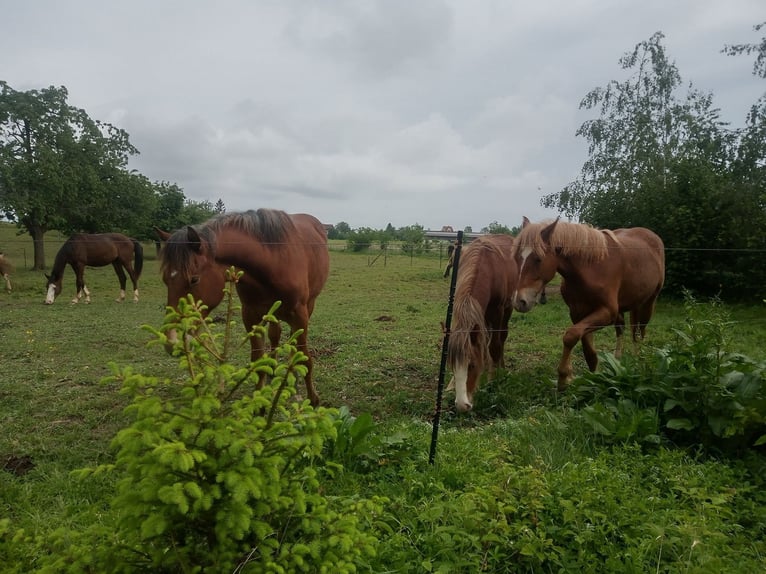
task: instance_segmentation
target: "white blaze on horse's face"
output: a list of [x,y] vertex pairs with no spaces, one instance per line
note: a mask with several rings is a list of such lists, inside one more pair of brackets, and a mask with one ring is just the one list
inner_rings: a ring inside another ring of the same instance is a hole
[[53,304],[54,301],[56,296],[56,287],[54,283],[50,283],[48,286],[45,302],[45,304]]
[[456,396],[455,401],[456,410],[461,413],[470,411],[472,408],[472,396],[469,396],[467,388],[468,369],[466,365],[457,365],[454,371],[454,384]]
[[[522,289],[518,289],[514,292],[513,305],[516,310],[523,313],[530,311],[534,306],[538,300],[545,283],[538,279]],[[519,268],[519,283],[521,283],[524,277],[525,266],[529,263],[530,257],[536,257],[533,253],[532,247],[526,247],[521,252],[521,264]]]

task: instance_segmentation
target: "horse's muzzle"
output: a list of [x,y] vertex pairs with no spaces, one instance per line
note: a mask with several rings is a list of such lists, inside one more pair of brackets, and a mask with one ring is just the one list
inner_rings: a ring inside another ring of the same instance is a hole
[[537,293],[533,290],[526,290],[518,291],[513,298],[513,306],[516,311],[523,313],[530,312],[537,302]]

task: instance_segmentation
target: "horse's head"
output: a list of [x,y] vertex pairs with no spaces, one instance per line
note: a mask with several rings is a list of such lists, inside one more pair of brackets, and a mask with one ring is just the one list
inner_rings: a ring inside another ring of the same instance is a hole
[[[202,301],[210,311],[220,303],[224,294],[226,266],[215,261],[214,243],[191,226],[175,232],[171,235],[165,234],[165,244],[161,252],[161,276],[167,288],[167,306],[177,309],[179,300],[191,294],[195,301]],[[171,330],[168,334],[169,344],[174,344],[177,340],[176,332]]]
[[49,275],[45,274],[46,280],[46,293],[45,304],[52,304],[57,296],[61,293],[62,287],[62,276],[54,277],[53,274]]
[[514,308],[520,312],[528,312],[545,297],[545,285],[551,281],[557,272],[558,260],[555,248],[551,244],[551,238],[559,219],[549,224],[533,224],[525,217],[521,232],[515,241],[514,254],[519,270],[519,276],[516,290],[513,299]]

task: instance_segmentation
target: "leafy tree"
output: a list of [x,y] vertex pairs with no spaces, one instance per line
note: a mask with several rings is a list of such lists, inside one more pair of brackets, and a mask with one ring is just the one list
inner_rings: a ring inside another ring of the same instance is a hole
[[351,231],[350,225],[346,222],[342,221],[333,226],[328,233],[328,239],[339,239],[341,240],[346,239]]
[[91,119],[85,111],[70,105],[66,88],[62,86],[20,92],[13,89],[5,81],[0,81],[0,206],[5,216],[32,236],[34,248],[34,269],[45,268],[44,234],[51,229],[66,231],[79,221],[87,228],[93,228],[98,221],[104,221],[104,204],[110,200],[109,192],[138,184],[136,180],[125,176],[124,172],[129,156],[139,153],[130,143],[126,132],[111,125]]
[[219,198],[215,204],[215,205],[214,209],[216,213],[224,213],[226,210],[225,206],[222,200],[222,199]]
[[346,241],[349,249],[355,252],[363,251],[370,248],[375,241],[379,239],[380,233],[372,228],[362,227],[348,233]]
[[[764,36],[757,45],[748,43],[732,45],[727,45],[723,48],[722,52],[728,55],[733,56],[744,54],[756,54],[756,59],[753,66],[753,74],[762,78],[766,78],[766,36]],[[766,28],[766,22],[762,22],[754,26],[754,32]]]
[[589,141],[589,155],[578,179],[566,186],[562,191],[545,196],[542,201],[543,206],[557,208],[565,214],[604,227],[639,225],[647,197],[656,201],[655,193],[668,183],[668,170],[676,157],[727,155],[723,144],[722,123],[709,95],[691,89],[685,101],[680,101],[675,94],[682,82],[677,66],[667,58],[662,42],[663,34],[657,31],[648,41],[642,42],[618,61],[624,70],[635,70],[625,82],[613,81],[588,93],[579,105],[583,109],[600,109],[600,118],[585,121],[576,133]]
[[481,229],[481,233],[500,234],[506,234],[513,235],[513,231],[505,225],[501,224],[496,221],[493,221],[487,226]]
[[185,196],[182,190],[175,184],[163,181],[155,184],[155,194],[157,198],[156,210],[153,216],[153,225],[165,231],[169,232],[182,227],[182,219],[181,214],[184,208]]
[[181,222],[181,226],[198,224],[212,217],[217,213],[213,204],[209,201],[205,200],[201,201],[197,201],[186,199],[180,215]]
[[421,253],[427,246],[425,238],[425,231],[422,225],[418,224],[402,227],[397,230],[397,237],[402,243],[402,251],[409,255],[416,253]]
[[[543,197],[542,205],[556,208],[568,216],[605,228],[644,226],[655,230],[665,240],[667,267],[666,290],[680,294],[685,286],[705,295],[747,296],[753,289],[752,275],[740,263],[746,259],[748,268],[754,263],[748,258],[731,258],[732,250],[751,250],[754,243],[763,243],[763,203],[759,208],[754,186],[743,184],[749,176],[736,177],[732,169],[741,153],[738,144],[743,135],[726,127],[713,103],[713,96],[690,87],[684,97],[677,95],[683,81],[677,67],[668,58],[662,43],[663,35],[659,31],[619,59],[621,67],[633,73],[623,82],[613,81],[588,93],[581,103],[581,108],[600,110],[600,117],[585,121],[576,133],[589,141],[589,155],[578,178],[559,192]],[[751,147],[762,146],[757,138],[762,134],[755,130],[750,135]],[[751,165],[763,158],[761,147],[749,161]]]

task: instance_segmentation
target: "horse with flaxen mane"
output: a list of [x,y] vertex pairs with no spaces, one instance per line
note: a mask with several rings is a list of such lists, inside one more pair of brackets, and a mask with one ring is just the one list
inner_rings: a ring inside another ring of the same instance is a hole
[[120,285],[120,293],[117,301],[122,302],[126,297],[126,270],[133,284],[133,301],[138,302],[138,283],[143,267],[143,248],[139,241],[118,233],[86,234],[77,233],[68,238],[59,250],[55,258],[51,274],[46,276],[47,282],[45,304],[52,304],[61,291],[64,270],[68,264],[76,274],[76,294],[71,303],[77,303],[84,296],[87,303],[90,303],[90,292],[84,281],[84,271],[86,266],[101,267],[111,264],[117,274]]
[[452,321],[447,351],[447,362],[453,373],[450,387],[454,386],[456,394],[455,405],[459,412],[470,411],[473,406],[473,396],[478,386],[479,380],[485,371],[491,375],[495,369],[504,366],[504,348],[508,333],[508,325],[513,311],[512,300],[518,277],[517,265],[513,255],[513,237],[503,234],[481,236],[462,249],[458,267],[454,299]]
[[13,269],[12,265],[2,252],[0,252],[0,275],[4,280],[6,284],[6,288],[9,293],[12,291],[12,285],[10,279],[10,274]]
[[[279,210],[259,209],[238,213],[222,213],[197,226],[188,226],[170,234],[155,228],[164,244],[160,252],[162,278],[167,287],[167,305],[176,309],[180,299],[190,294],[208,307],[208,312],[217,306],[223,298],[227,268],[233,266],[244,272],[236,287],[242,310],[242,319],[248,332],[258,324],[276,301],[282,302],[275,315],[290,326],[292,332],[302,330],[297,339],[297,346],[308,358],[305,382],[311,405],[319,405],[319,398],[312,381],[313,362],[307,344],[308,326],[316,301],[329,275],[329,254],[325,229],[315,217],[307,214],[288,214]],[[266,351],[265,342],[259,338],[251,337],[251,361],[261,357]],[[280,343],[281,325],[269,324],[269,342],[273,348]],[[172,343],[176,334],[172,332],[167,335]]]
[[568,308],[573,325],[565,333],[563,340],[563,352],[557,369],[559,390],[564,390],[572,378],[571,351],[580,340],[584,356],[590,371],[596,371],[598,360],[593,340],[595,331],[614,324],[617,338],[615,354],[619,356],[622,350],[622,337],[625,325],[624,313],[629,311],[632,340],[636,341],[644,339],[646,327],[654,312],[656,300],[664,284],[665,268],[664,243],[654,232],[642,227],[608,230],[600,230],[584,224],[556,221],[530,224],[525,218],[524,225],[516,240],[514,255],[519,262],[519,280],[513,306],[521,313],[532,309],[538,296],[557,272],[562,277],[561,295]]

